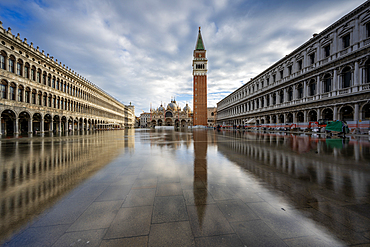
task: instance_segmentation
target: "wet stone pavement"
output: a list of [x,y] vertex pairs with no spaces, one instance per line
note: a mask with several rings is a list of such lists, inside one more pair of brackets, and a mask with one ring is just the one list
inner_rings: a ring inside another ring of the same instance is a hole
[[368,138],[352,137],[345,139],[326,139],[319,136],[299,136],[276,133],[272,134],[231,131],[195,130],[191,132],[140,130],[114,131],[80,135],[10,139],[0,139],[0,239],[3,246],[264,246],[370,246],[370,143]]

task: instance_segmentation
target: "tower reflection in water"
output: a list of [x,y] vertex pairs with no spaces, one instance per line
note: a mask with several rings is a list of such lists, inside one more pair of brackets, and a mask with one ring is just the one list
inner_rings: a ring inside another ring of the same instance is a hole
[[193,186],[194,202],[196,206],[200,228],[202,228],[203,221],[206,208],[208,194],[207,187],[207,149],[208,145],[207,141],[208,131],[196,131],[196,129],[193,133],[194,149],[194,175]]
[[115,132],[97,132],[89,135],[79,136],[70,136],[43,138],[18,139],[14,141],[10,140],[2,140],[0,143],[0,210],[0,239],[4,239],[21,226],[55,203],[59,199],[66,194],[84,180],[92,175],[118,156],[124,149],[122,148],[134,145],[132,141],[124,138],[124,131],[121,131],[122,137]]

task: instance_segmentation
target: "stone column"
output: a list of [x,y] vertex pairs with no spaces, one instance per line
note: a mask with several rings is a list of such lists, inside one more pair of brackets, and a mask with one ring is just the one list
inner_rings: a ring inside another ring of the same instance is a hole
[[79,120],[78,118],[77,125],[77,131],[78,133],[80,129],[80,125]]
[[354,121],[358,121],[359,119],[359,104],[357,103],[354,104],[355,108],[354,117]]
[[307,82],[305,79],[303,86],[303,98],[306,98],[308,94],[307,93],[308,89],[307,86]]
[[[287,92],[287,88],[284,88],[284,102],[287,102],[287,95],[288,97]],[[284,118],[284,120],[285,120],[285,119]]]
[[33,120],[31,116],[28,122],[28,131],[29,133],[33,133]]
[[320,76],[317,76],[317,93],[319,96],[322,92],[322,83],[320,79]]
[[321,113],[320,109],[317,109],[317,122],[320,118],[321,120]]
[[305,110],[303,111],[304,115],[304,122],[306,123],[310,122],[308,120],[307,112],[308,114],[307,110]]
[[353,90],[358,91],[357,85],[358,87],[359,83],[359,65],[358,61],[355,62],[354,77],[354,86],[357,87]]
[[19,134],[19,119],[17,116],[15,119],[15,128],[14,126],[15,133],[14,131],[15,135],[17,135]]
[[334,97],[337,93],[336,92],[339,88],[338,83],[338,70],[336,69],[334,69],[333,80],[333,93],[335,92],[335,95],[333,95]]
[[338,120],[338,107],[335,105],[333,108],[333,120]]
[[44,118],[45,117],[41,116],[41,119],[40,126],[41,124],[40,128],[41,134],[44,133]]
[[293,118],[293,123],[297,123],[297,112],[292,112]]

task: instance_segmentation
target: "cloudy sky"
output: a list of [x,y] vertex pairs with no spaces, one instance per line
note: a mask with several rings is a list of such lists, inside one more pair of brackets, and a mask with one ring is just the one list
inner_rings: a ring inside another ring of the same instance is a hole
[[364,2],[364,0],[189,0],[182,1],[170,0],[0,0],[0,18],[5,28],[11,27],[13,35],[19,33],[24,38],[74,70],[125,104],[131,103],[135,105],[137,117],[142,111],[149,111],[150,103],[156,108],[162,103],[167,105],[174,96],[181,107],[188,103],[192,108],[192,56],[200,25],[208,59],[208,106],[216,106],[217,102],[277,61],[311,38],[313,33],[318,33]]

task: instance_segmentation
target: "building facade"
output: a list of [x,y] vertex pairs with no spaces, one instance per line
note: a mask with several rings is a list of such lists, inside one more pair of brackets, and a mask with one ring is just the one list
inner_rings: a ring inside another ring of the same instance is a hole
[[177,127],[186,128],[193,125],[193,114],[190,107],[186,103],[186,106],[182,109],[177,105],[176,100],[171,100],[171,101],[166,108],[162,105],[156,109],[152,109],[148,117],[147,113],[140,114],[145,118],[146,127],[165,126],[172,126]]
[[210,127],[215,127],[216,123],[217,109],[216,107],[207,107],[207,126]]
[[289,54],[274,64],[226,97],[217,103],[217,124],[224,125],[235,125],[282,126],[294,124],[302,128],[307,127],[311,121],[316,121],[320,119],[335,120],[346,120],[350,128],[364,131],[369,128],[370,110],[370,2],[368,1],[363,4],[318,34],[314,34],[312,38]]
[[199,26],[199,31],[195,49],[193,53],[193,107],[194,105],[193,124],[196,125],[200,125],[207,126],[207,63],[208,61],[206,57],[206,52],[201,33]]
[[16,36],[11,33],[11,29],[5,30],[0,21],[0,115],[1,119],[0,130],[0,135],[13,135],[33,133],[56,132],[70,132],[82,130],[123,128],[133,126],[135,119],[133,105],[126,106],[118,101],[98,87],[57,60],[35,47],[32,42],[28,45],[26,37],[22,42],[19,34]]

